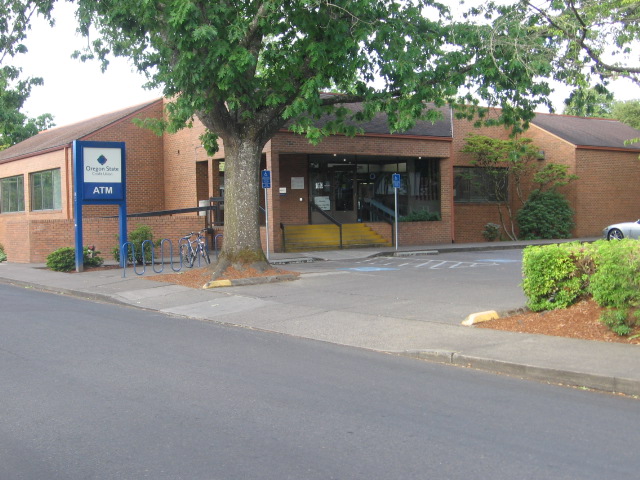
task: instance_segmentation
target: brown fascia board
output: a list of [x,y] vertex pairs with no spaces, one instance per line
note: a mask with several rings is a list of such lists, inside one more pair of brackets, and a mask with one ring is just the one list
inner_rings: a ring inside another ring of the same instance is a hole
[[612,147],[592,146],[586,145],[575,145],[576,149],[585,150],[608,151],[617,152],[636,153],[640,153],[640,147],[634,147],[636,148],[628,147],[630,148]]
[[[81,140],[88,136],[93,135],[116,124],[129,119],[154,106],[159,102],[163,102],[163,97],[140,105],[140,108],[122,117],[120,117],[106,124],[101,125],[93,130],[84,133],[76,139]],[[41,150],[36,150],[15,156],[0,160],[0,164],[3,164],[52,152],[72,147],[72,141],[67,141]],[[46,132],[52,132],[59,129],[63,129],[75,125],[89,122],[94,119],[103,116],[109,115],[109,113],[102,115],[69,125],[60,127],[56,127]],[[123,110],[128,110],[128,108],[124,108]]]
[[35,151],[30,153],[23,154],[18,156],[5,159],[0,161],[0,165],[2,164],[9,163],[20,160],[49,153],[62,150],[66,148],[70,148],[72,144],[71,143],[67,143],[39,151]]

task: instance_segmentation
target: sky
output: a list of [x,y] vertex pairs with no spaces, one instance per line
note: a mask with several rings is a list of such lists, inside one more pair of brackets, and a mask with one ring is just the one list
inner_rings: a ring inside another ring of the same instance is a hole
[[[52,28],[41,19],[36,19],[27,40],[28,53],[17,57],[15,64],[22,67],[25,76],[41,76],[44,80],[44,86],[35,87],[23,111],[28,115],[34,117],[44,113],[52,113],[56,126],[63,126],[161,97],[162,93],[158,89],[150,91],[143,88],[145,79],[143,75],[134,71],[126,59],[113,59],[106,72],[102,73],[98,61],[83,62],[70,58],[73,51],[81,48],[86,40],[75,33],[74,4],[66,2],[57,2],[54,12],[56,25]],[[626,81],[616,82],[613,88],[616,100],[627,100],[640,98],[640,91],[638,87]],[[556,112],[561,113],[563,109],[563,100],[570,94],[570,89],[558,84],[552,99]]]
[[37,19],[33,24],[26,42],[28,53],[17,57],[14,63],[23,68],[23,76],[38,76],[44,78],[44,86],[34,87],[23,111],[29,116],[34,117],[44,113],[52,113],[56,126],[63,126],[161,97],[161,90],[150,91],[142,88],[146,80],[142,74],[135,72],[126,59],[112,59],[106,72],[102,74],[99,61],[89,61],[84,63],[70,57],[74,50],[80,50],[87,40],[75,33],[76,23],[74,16],[74,5],[67,2],[57,2],[54,12],[56,24],[52,29],[43,19]]

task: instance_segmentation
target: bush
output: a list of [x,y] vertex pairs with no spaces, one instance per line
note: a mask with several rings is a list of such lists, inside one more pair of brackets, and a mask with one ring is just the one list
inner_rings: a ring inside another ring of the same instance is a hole
[[497,224],[493,223],[487,223],[484,227],[482,234],[484,238],[488,241],[494,241],[500,236],[500,232],[501,226]]
[[2,244],[0,244],[0,262],[6,261],[7,260],[7,256],[4,250],[4,248]]
[[568,307],[585,294],[589,280],[589,275],[593,270],[593,247],[575,242],[561,245],[530,246],[525,249],[523,255],[523,290],[528,299],[527,306],[533,311],[549,310]]
[[[76,268],[75,259],[75,248],[71,247],[63,247],[49,254],[46,259],[46,264],[48,268],[55,271],[68,272]],[[101,252],[98,252],[91,250],[87,247],[83,247],[83,266],[88,267],[95,267],[103,264],[103,259],[97,255]]]
[[534,311],[548,310],[567,307],[583,296],[591,295],[597,304],[605,309],[600,318],[601,322],[618,335],[629,335],[635,325],[640,325],[640,241],[625,239],[619,241],[611,242],[600,240],[591,244],[568,243],[559,245],[533,246],[525,248],[523,256],[523,290],[528,299],[527,306]]
[[[589,290],[597,304],[606,308],[601,317],[601,321],[613,331],[619,335],[628,335],[631,331],[631,327],[637,324],[637,310],[640,306],[640,243],[636,240],[624,239],[616,242],[598,241],[597,268],[590,280]],[[635,310],[635,314],[630,313]]]
[[[150,263],[152,259],[152,251],[153,247],[158,246],[160,242],[159,241],[153,242],[153,235],[151,227],[144,225],[139,225],[137,228],[128,234],[128,241],[133,245],[133,249],[135,253],[135,264],[143,264],[142,245],[148,239],[152,245],[151,249],[148,244],[145,244],[144,261],[146,263]],[[118,235],[115,236],[119,243],[112,250],[115,261],[120,262],[120,244]],[[131,246],[128,246],[128,263],[134,263],[134,256],[132,252]]]
[[531,193],[529,198],[518,212],[516,216],[521,238],[526,240],[539,239],[570,238],[572,229],[574,225],[573,217],[574,213],[570,207],[566,198],[562,195],[554,191],[543,191],[536,190]]
[[602,240],[597,242],[596,270],[590,280],[590,292],[597,303],[602,307],[623,308],[640,306],[640,243],[636,240],[624,239],[619,241],[611,242]]
[[408,222],[431,221],[437,221],[441,220],[440,214],[436,212],[430,212],[425,209],[420,210],[412,212],[410,214],[398,217],[398,222]]

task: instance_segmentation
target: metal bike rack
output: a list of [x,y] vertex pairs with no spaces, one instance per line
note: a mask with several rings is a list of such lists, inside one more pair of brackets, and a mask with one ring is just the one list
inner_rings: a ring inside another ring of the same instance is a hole
[[[178,253],[179,261],[177,269],[175,266],[172,241],[168,239],[162,239],[159,244],[160,252],[160,262],[156,261],[154,244],[151,240],[144,240],[141,245],[141,271],[138,271],[137,265],[135,245],[129,241],[122,244],[121,249],[121,262],[123,270],[122,277],[126,278],[126,270],[130,257],[132,260],[131,264],[135,274],[141,276],[145,274],[147,262],[145,254],[150,248],[151,256],[150,264],[154,273],[159,274],[163,272],[165,264],[168,262],[173,272],[180,272],[185,265],[190,268],[194,267],[183,263],[183,258],[180,252],[182,246],[186,244],[188,240],[181,238],[178,244]],[[169,244],[169,262],[165,261],[165,246]],[[202,255],[197,255],[199,268],[201,265],[201,259]],[[217,257],[217,238],[223,234],[216,235],[216,259]],[[131,252],[131,257],[128,256]]]

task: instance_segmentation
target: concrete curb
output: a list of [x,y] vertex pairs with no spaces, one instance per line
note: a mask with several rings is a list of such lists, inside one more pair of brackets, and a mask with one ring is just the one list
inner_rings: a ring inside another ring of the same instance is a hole
[[48,293],[59,294],[91,301],[98,301],[104,303],[111,303],[126,306],[131,306],[129,303],[115,298],[111,295],[107,294],[93,293],[88,293],[73,289],[69,289],[58,287],[53,287],[26,281],[16,280],[3,277],[0,277],[0,283],[25,288],[30,288]]
[[457,352],[433,350],[423,350],[421,351],[389,352],[413,358],[439,363],[447,364],[518,377],[526,379],[568,386],[591,389],[606,392],[637,396],[640,395],[640,385],[636,380],[601,375],[522,364],[462,354]]
[[207,289],[224,287],[253,285],[286,281],[292,281],[298,279],[299,276],[291,274],[280,275],[261,277],[256,277],[240,279],[224,280],[217,280],[206,283],[202,288]]

